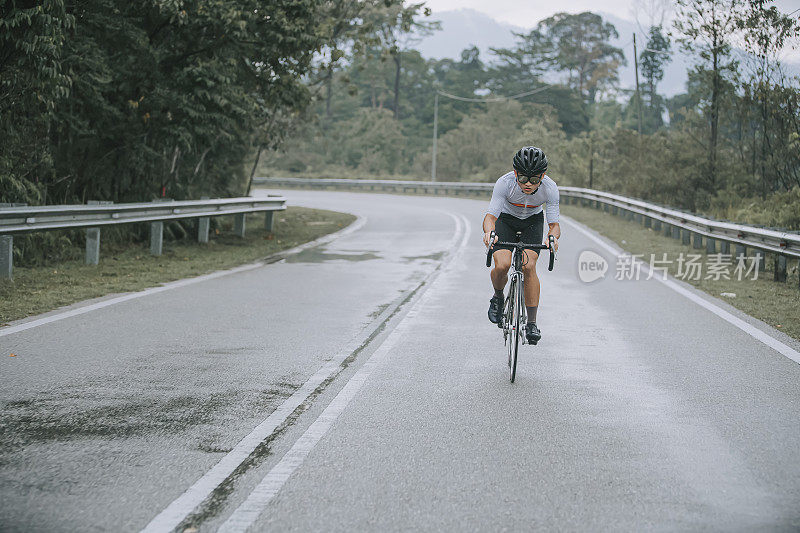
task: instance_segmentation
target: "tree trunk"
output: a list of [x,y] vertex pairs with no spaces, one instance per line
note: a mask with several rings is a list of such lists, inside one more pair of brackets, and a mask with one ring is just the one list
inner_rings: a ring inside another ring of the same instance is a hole
[[254,176],[264,147],[263,145],[259,145],[256,157],[251,171],[245,196],[249,196],[250,194]]
[[[715,25],[712,42],[713,43],[712,58],[712,83],[711,122],[709,148],[709,191],[713,191],[716,185],[716,160],[719,112],[718,107],[719,103],[720,77],[718,69],[720,41]],[[713,14],[711,18],[716,18]]]
[[401,62],[400,57],[398,52],[393,57],[396,67],[395,73],[394,92],[394,103],[393,107],[394,111],[394,118],[398,120],[399,114],[399,100],[400,80]]
[[332,86],[333,68],[331,64],[328,69],[328,73],[326,83],[326,99],[325,110],[326,118],[330,119],[331,115]]

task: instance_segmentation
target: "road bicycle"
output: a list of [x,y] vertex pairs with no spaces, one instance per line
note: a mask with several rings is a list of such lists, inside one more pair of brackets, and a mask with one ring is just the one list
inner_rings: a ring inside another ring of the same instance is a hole
[[[521,268],[526,264],[526,256],[523,251],[525,249],[542,250],[546,249],[550,251],[548,270],[553,271],[555,256],[553,236],[548,234],[548,244],[531,244],[519,242],[498,242],[491,244],[487,252],[486,266],[490,268],[495,245],[513,246],[512,267],[509,274],[510,290],[505,300],[501,319],[497,326],[503,329],[504,340],[508,353],[508,362],[511,384],[515,381],[518,351],[520,342],[526,344],[525,326],[527,322],[527,312],[524,297],[524,276]],[[490,233],[490,242],[494,242],[495,232]],[[521,237],[521,232],[516,232],[517,237]]]

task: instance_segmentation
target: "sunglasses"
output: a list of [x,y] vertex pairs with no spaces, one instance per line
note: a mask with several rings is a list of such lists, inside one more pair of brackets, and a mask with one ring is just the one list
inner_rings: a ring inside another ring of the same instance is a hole
[[529,182],[534,185],[535,185],[541,182],[543,175],[534,176],[530,177],[519,174],[517,174],[516,178],[519,184],[524,184]]

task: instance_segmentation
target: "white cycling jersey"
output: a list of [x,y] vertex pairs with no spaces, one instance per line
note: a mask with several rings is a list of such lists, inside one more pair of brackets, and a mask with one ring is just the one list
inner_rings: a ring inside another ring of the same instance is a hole
[[524,193],[517,182],[514,172],[512,171],[499,178],[495,184],[487,213],[497,217],[502,213],[506,213],[520,219],[527,218],[542,211],[542,205],[546,203],[546,223],[557,223],[559,219],[559,192],[556,184],[548,175],[544,176],[539,187],[531,194]]

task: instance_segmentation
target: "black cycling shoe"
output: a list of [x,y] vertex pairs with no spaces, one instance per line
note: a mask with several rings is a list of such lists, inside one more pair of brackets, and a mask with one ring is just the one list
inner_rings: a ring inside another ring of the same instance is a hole
[[490,301],[490,307],[489,305],[488,315],[489,319],[492,323],[499,324],[501,319],[502,298],[497,296],[493,296]]
[[529,322],[526,326],[526,339],[529,344],[536,345],[541,338],[541,333],[537,325],[533,322]]

